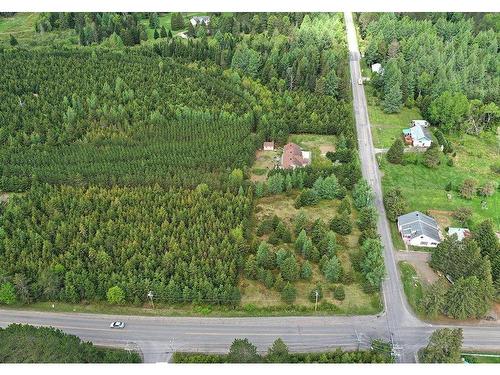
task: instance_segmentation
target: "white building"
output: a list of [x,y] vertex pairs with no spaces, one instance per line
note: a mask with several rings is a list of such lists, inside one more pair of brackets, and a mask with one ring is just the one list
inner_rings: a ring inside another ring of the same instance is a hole
[[406,244],[414,246],[435,247],[441,242],[441,238],[439,228],[435,219],[418,211],[415,211],[398,217],[397,225],[403,240]]
[[271,142],[264,142],[263,145],[263,150],[266,151],[273,151],[274,149],[274,141],[269,141]]
[[410,125],[411,127],[416,126],[420,126],[424,128],[430,127],[429,126],[430,124],[425,120],[412,120]]
[[200,26],[208,26],[208,25],[210,22],[210,17],[208,16],[195,16],[190,19],[190,23],[191,23],[193,27]]
[[371,69],[373,73],[381,74],[383,71],[382,65],[380,63],[376,63],[371,66]]
[[471,234],[469,229],[467,228],[461,228],[449,227],[448,230],[448,236],[456,235],[459,241],[461,241],[465,238],[470,236]]

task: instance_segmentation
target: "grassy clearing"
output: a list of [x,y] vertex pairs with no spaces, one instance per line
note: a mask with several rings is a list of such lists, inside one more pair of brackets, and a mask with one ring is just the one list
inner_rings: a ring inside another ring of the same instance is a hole
[[418,278],[417,273],[415,269],[412,265],[408,263],[403,261],[398,263],[400,269],[401,277],[405,294],[409,303],[415,312],[418,313],[420,301],[423,296],[423,289],[421,284]]
[[38,13],[17,13],[12,17],[0,18],[0,46],[6,47],[10,45],[10,34],[14,35],[21,47],[30,46],[28,47],[47,45],[56,45],[60,46],[65,45],[73,45],[78,44],[78,37],[74,30],[54,31],[41,34],[35,31],[35,24],[38,17]]
[[257,150],[254,164],[250,170],[250,179],[255,182],[260,181],[264,181],[267,179],[267,175],[268,171],[273,169],[277,163],[276,158],[279,158],[279,154],[278,150],[270,151]]
[[[493,173],[481,174],[481,168],[475,171],[466,165],[470,163],[480,163],[481,159],[473,160],[468,159],[468,163],[464,165],[458,157],[455,166],[451,167],[444,162],[436,169],[430,169],[419,163],[415,164],[400,165],[390,164],[383,157],[380,164],[384,174],[382,181],[384,191],[399,187],[409,203],[410,210],[419,210],[423,212],[430,210],[451,212],[461,207],[470,207],[473,212],[472,220],[476,223],[485,219],[490,218],[499,226],[498,208],[500,203],[500,195],[497,191],[493,196],[485,198],[477,196],[470,200],[462,199],[457,191],[445,191],[446,186],[450,181],[454,189],[458,189],[465,179],[473,177],[481,184],[487,181],[493,181],[497,178]],[[491,163],[493,156],[482,160],[483,164]],[[481,205],[482,200],[486,200],[487,208],[483,209]],[[468,158],[462,154],[462,161]],[[452,197],[448,200],[448,192]]]
[[257,222],[261,220],[265,217],[276,215],[282,219],[287,225],[291,226],[294,218],[300,212],[298,211],[303,210],[311,222],[321,218],[326,222],[335,216],[340,202],[339,200],[323,200],[314,206],[303,207],[299,210],[294,207],[295,200],[300,193],[298,190],[294,190],[289,193],[285,193],[261,198],[256,201],[256,208],[255,210]]
[[8,38],[10,33],[17,37],[16,33],[17,34],[29,32],[34,33],[35,31],[35,23],[37,19],[38,15],[35,13],[17,13],[11,17],[0,17],[0,38],[4,38],[6,33]]

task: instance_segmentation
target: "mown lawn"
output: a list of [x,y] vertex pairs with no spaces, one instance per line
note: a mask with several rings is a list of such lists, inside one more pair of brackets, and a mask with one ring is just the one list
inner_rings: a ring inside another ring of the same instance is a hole
[[375,147],[380,148],[389,148],[397,137],[401,137],[402,131],[403,129],[408,127],[411,120],[420,119],[422,118],[420,112],[416,107],[411,109],[404,107],[403,108],[400,113],[394,114],[386,114],[380,106],[374,105],[368,105],[370,122],[372,127],[372,136]]

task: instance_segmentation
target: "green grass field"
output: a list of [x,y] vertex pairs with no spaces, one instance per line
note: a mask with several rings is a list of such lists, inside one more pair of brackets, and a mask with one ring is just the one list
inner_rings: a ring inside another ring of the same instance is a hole
[[422,118],[418,108],[409,109],[404,107],[400,113],[394,114],[386,114],[378,105],[369,105],[368,108],[370,121],[372,125],[372,136],[375,147],[380,148],[389,148],[397,137],[400,137],[403,129],[408,127],[411,120]]
[[[396,187],[401,189],[409,204],[411,210],[419,210],[423,212],[429,210],[440,211],[439,214],[450,216],[451,212],[461,207],[470,207],[473,212],[473,222],[476,223],[485,219],[490,218],[495,222],[497,227],[500,225],[499,209],[500,205],[500,195],[497,191],[493,196],[485,198],[476,195],[471,201],[461,198],[457,190],[466,178],[474,178],[481,184],[488,181],[494,181],[498,178],[489,167],[498,157],[491,146],[492,134],[484,134],[482,139],[464,135],[464,144],[469,144],[458,149],[454,167],[446,166],[446,159],[443,154],[441,165],[435,169],[430,169],[419,163],[415,164],[399,165],[388,163],[384,157],[381,161],[381,168],[383,172],[382,184],[385,191]],[[451,199],[448,199],[448,192],[444,189],[450,181],[452,184]],[[482,199],[488,203],[484,210],[481,205]]]
[[35,24],[38,17],[38,13],[17,13],[12,17],[0,17],[0,46],[8,46],[10,42],[10,36],[11,34],[17,39],[19,46],[24,47],[28,46],[29,47],[45,45],[56,45],[60,46],[65,45],[73,45],[78,44],[79,39],[74,30],[70,30],[46,32],[42,34],[35,31]]

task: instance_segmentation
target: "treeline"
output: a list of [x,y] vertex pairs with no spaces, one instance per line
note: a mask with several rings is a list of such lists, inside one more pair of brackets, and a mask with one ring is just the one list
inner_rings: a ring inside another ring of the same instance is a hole
[[288,347],[279,337],[269,348],[265,355],[258,354],[256,346],[246,339],[235,339],[230,348],[228,354],[209,354],[174,352],[173,359],[173,363],[392,363],[394,360],[391,354],[390,345],[379,340],[373,340],[372,350],[361,351],[361,350],[349,352],[339,348],[334,351],[305,353],[290,353]]
[[94,12],[90,13],[78,12],[46,12],[40,14],[34,28],[39,33],[49,32],[55,30],[61,30],[74,29],[78,35],[80,44],[85,45],[98,44],[114,34],[119,37],[125,46],[132,46],[138,44],[142,41],[147,39],[147,34],[145,25],[139,23],[143,16],[141,13],[118,13]]
[[243,194],[238,195],[228,192],[212,191],[204,184],[193,190],[172,189],[166,190],[159,187],[129,188],[96,188],[52,187],[48,185],[37,185],[20,198],[13,196],[1,213],[0,244],[0,280],[2,292],[14,291],[14,299],[23,303],[43,300],[75,302],[108,300],[113,303],[131,303],[140,304],[146,300],[148,291],[153,290],[156,301],[170,304],[190,302],[237,305],[241,296],[236,284],[246,251],[247,221],[252,208],[251,199]]
[[63,333],[61,330],[50,327],[35,327],[28,325],[12,324],[5,328],[0,328],[0,363],[141,363],[142,361],[137,352],[130,352],[120,349],[99,348],[88,342],[83,342],[76,336]]
[[406,15],[384,14],[362,14],[359,18],[361,35],[368,41],[365,53],[366,62],[370,65],[377,62],[382,64],[383,70],[382,74],[376,74],[372,82],[377,89],[385,111],[391,113],[400,111],[403,105],[410,107],[416,105],[420,108],[424,117],[447,132],[461,130],[474,134],[489,129],[495,129],[500,118],[499,97],[500,78],[498,63],[498,31],[492,28],[478,29],[473,18],[455,14],[438,14],[430,19],[412,18]]

